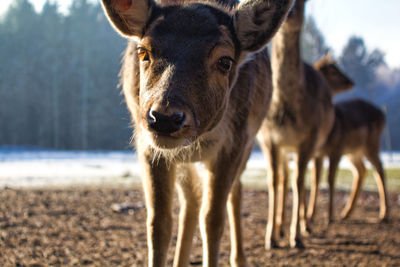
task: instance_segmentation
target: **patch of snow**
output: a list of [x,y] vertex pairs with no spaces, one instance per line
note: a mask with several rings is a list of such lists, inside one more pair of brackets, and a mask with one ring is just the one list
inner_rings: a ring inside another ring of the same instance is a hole
[[4,151],[0,150],[0,187],[45,187],[79,185],[99,185],[108,184],[112,185],[127,184],[138,182],[140,168],[138,163],[136,154],[134,152],[116,151],[109,152],[67,151]]
[[[138,163],[137,156],[133,151],[72,151],[8,149],[0,148],[0,188],[9,187],[54,187],[88,185],[132,185],[140,182],[140,167]],[[262,152],[256,151],[252,153],[247,165],[247,170],[261,170],[266,168],[266,162]],[[389,154],[383,152],[381,155],[385,168],[400,167],[400,152]],[[341,162],[341,168],[348,168],[351,164],[344,158]],[[294,168],[294,163],[292,160],[289,167]]]

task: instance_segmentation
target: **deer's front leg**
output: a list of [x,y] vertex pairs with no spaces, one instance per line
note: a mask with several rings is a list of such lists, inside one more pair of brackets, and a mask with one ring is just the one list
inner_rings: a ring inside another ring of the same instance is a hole
[[198,176],[194,165],[187,165],[183,167],[183,169],[178,171],[179,173],[177,180],[180,203],[179,224],[175,255],[173,266],[178,267],[189,266],[190,252],[192,245],[193,238],[197,225],[201,199],[202,195],[202,182]]
[[285,211],[287,195],[288,186],[289,172],[288,162],[287,155],[282,155],[281,163],[281,167],[282,173],[280,174],[278,188],[277,192],[278,192],[277,198],[276,223],[276,233],[279,234],[279,238],[284,236],[283,226],[285,219],[286,212]]
[[171,164],[170,166],[163,157],[153,160],[152,155],[139,152],[139,157],[142,169],[143,183],[146,203],[147,215],[147,231],[148,253],[148,267],[165,266],[169,244],[171,238],[172,226],[172,207],[175,173],[175,166]]
[[278,247],[277,242],[278,239],[276,229],[277,204],[278,196],[277,196],[279,176],[280,156],[280,150],[278,146],[272,144],[269,146],[262,145],[262,147],[267,160],[268,180],[267,178],[268,190],[268,220],[266,230],[265,247],[268,251],[273,248]]
[[316,157],[314,160],[314,168],[313,179],[312,181],[310,194],[307,211],[307,219],[311,222],[313,221],[316,213],[317,207],[316,202],[317,204],[317,197],[319,190],[319,186],[321,178],[321,174],[323,165],[323,157]]
[[300,232],[300,227],[302,223],[303,230],[306,228],[305,223],[305,213],[304,184],[304,180],[308,162],[310,159],[313,151],[308,144],[304,144],[304,145],[300,147],[297,157],[297,176],[293,177],[292,181],[293,201],[291,226],[290,227],[290,246],[293,248],[304,248],[304,246]]
[[246,259],[243,246],[243,241],[241,219],[241,207],[242,189],[242,185],[240,181],[240,176],[235,181],[232,187],[232,190],[229,195],[227,206],[229,221],[231,247],[230,263],[232,267],[242,267],[247,266]]
[[[234,180],[237,175],[241,160],[240,160],[239,156],[234,157],[230,154],[224,155],[221,153],[214,162],[206,164],[208,174],[204,182],[202,203],[200,213],[200,229],[203,242],[203,267],[214,267],[218,266],[218,259],[220,242],[223,232],[224,224],[226,213],[227,198]],[[236,155],[240,155],[243,153],[236,153]]]

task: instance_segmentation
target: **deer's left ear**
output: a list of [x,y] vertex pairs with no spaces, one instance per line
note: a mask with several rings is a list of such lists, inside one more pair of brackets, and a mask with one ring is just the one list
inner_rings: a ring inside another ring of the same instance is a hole
[[235,29],[242,48],[243,50],[252,52],[260,49],[267,44],[276,32],[285,18],[294,0],[246,0],[240,3],[234,15]]

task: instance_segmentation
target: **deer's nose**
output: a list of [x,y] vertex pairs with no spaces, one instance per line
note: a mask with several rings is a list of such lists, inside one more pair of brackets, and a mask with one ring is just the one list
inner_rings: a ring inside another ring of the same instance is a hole
[[151,109],[147,114],[146,119],[148,124],[151,129],[158,133],[163,134],[170,134],[175,132],[179,130],[183,127],[186,117],[184,113],[182,112],[175,112],[171,114],[164,114],[158,111],[154,110]]

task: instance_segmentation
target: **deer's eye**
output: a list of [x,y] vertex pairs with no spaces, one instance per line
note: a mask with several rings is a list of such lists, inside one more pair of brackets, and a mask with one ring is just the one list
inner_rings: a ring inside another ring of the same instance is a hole
[[139,59],[142,61],[148,61],[149,59],[148,51],[146,49],[142,48],[138,48],[137,52],[138,54]]
[[218,61],[217,65],[220,70],[221,71],[226,74],[227,73],[231,70],[233,64],[233,60],[231,58],[227,57],[221,57]]

